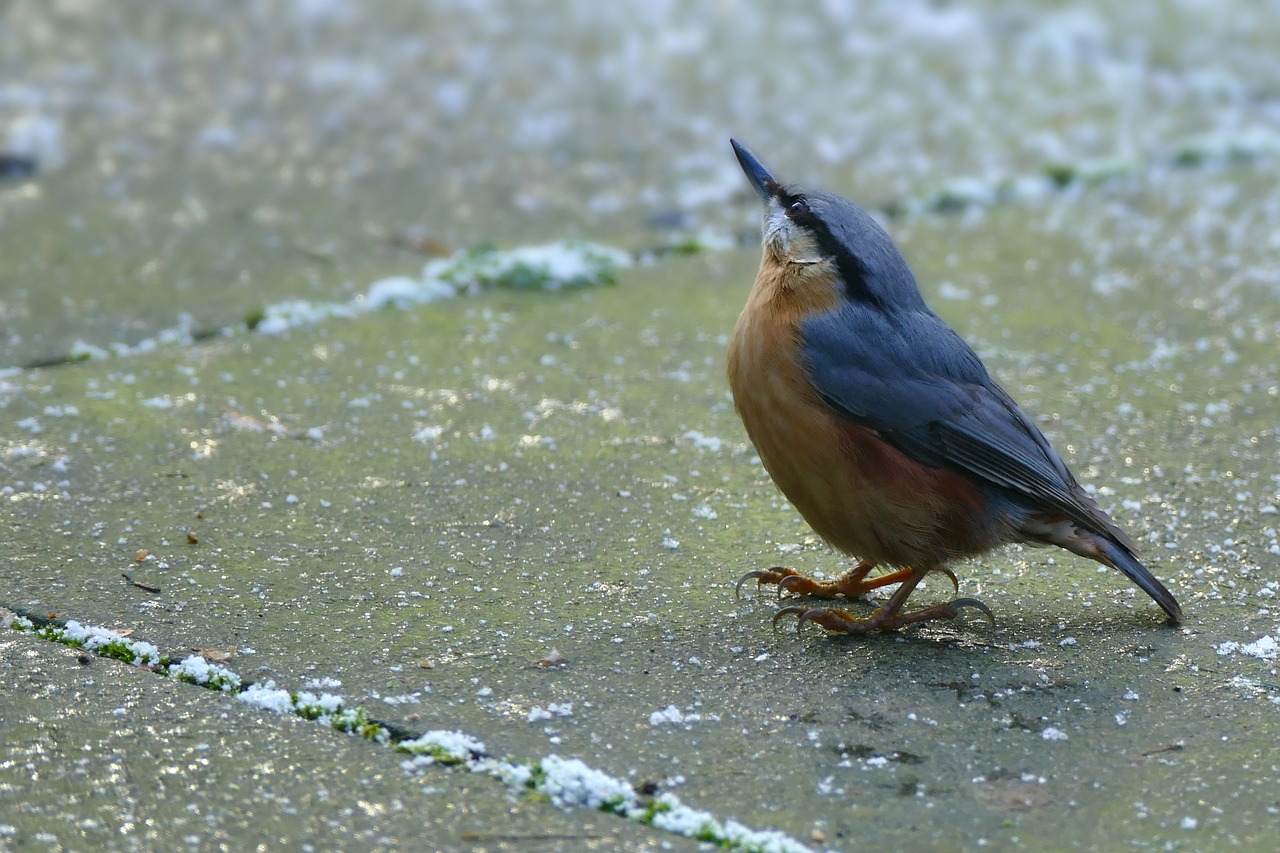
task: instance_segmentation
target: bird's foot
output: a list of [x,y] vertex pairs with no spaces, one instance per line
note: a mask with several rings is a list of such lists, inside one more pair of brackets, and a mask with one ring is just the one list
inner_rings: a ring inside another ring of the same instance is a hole
[[[735,595],[740,598],[742,585],[749,580],[755,579],[758,587],[775,584],[779,599],[784,592],[823,598],[834,598],[841,595],[850,599],[858,598],[867,592],[881,587],[904,582],[914,574],[911,569],[903,569],[868,579],[867,575],[877,564],[865,561],[831,581],[821,581],[810,579],[789,568],[777,567],[747,572],[736,582]],[[939,567],[933,570],[945,574],[953,583],[954,589],[958,592],[958,578],[949,568]]]
[[812,622],[833,633],[854,634],[865,634],[899,629],[920,622],[956,619],[962,607],[970,607],[979,610],[994,627],[995,621],[991,609],[977,598],[961,598],[906,613],[892,610],[887,606],[878,609],[866,618],[858,618],[844,610],[798,606],[783,607],[774,614],[773,623],[775,628],[781,618],[791,615],[797,616],[797,631],[807,622]]

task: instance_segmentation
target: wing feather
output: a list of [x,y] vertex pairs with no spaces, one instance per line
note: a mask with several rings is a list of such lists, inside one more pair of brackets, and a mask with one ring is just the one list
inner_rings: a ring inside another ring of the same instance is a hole
[[931,311],[887,312],[847,301],[832,311],[808,319],[801,326],[802,344],[811,380],[825,403],[844,416],[875,431],[894,447],[925,465],[955,469],[1011,493],[1030,509],[1062,515],[1090,530],[1115,538],[1131,548],[1133,544],[1082,489],[1047,440],[1010,397],[991,378],[973,350]]

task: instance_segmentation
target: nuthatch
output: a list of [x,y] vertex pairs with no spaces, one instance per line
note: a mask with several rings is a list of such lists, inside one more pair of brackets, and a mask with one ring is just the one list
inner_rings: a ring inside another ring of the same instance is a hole
[[[773,620],[789,614],[836,632],[856,634],[897,629],[914,623],[955,618],[960,608],[973,607],[992,619],[988,606],[968,597],[904,613],[903,608],[914,587],[930,572],[943,572],[959,587],[949,563],[1009,544],[1054,545],[1121,571],[1163,608],[1173,626],[1182,622],[1182,610],[1172,594],[1138,560],[1135,544],[1081,487],[1037,427],[989,374],[973,349],[927,307],[910,270],[885,230],[861,208],[834,194],[779,184],[747,149],[731,139],[739,163],[764,204],[761,268],[728,346],[728,378],[737,410],[767,472],[816,533],[834,547],[862,561],[833,581],[814,581],[782,567],[748,572],[737,584],[753,579],[793,594],[853,598],[885,585],[899,584],[889,601],[864,619],[842,610],[791,606],[780,609]],[[894,571],[871,578],[877,565]]]

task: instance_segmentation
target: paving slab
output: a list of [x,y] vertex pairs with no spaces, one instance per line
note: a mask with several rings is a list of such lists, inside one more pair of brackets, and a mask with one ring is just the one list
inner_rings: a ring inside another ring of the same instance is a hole
[[[0,10],[16,41],[0,65],[26,88],[0,88],[0,140],[41,154],[38,174],[0,183],[0,353],[0,607],[129,633],[177,659],[198,649],[247,681],[334,694],[399,734],[459,730],[521,768],[567,757],[635,791],[779,835],[760,849],[1270,849],[1280,815],[1278,474],[1280,197],[1270,136],[1276,23],[1242,5],[1234,17],[1179,7],[1048,6],[1034,13],[891,3],[870,6],[856,28],[700,7],[698,15],[576,7],[559,28],[479,4],[416,19],[410,6],[334,3],[276,3],[228,20],[222,4],[186,4],[137,17],[144,5],[14,2]],[[759,258],[740,238],[758,214],[724,140],[740,133],[780,175],[832,187],[881,208],[933,307],[965,336],[1126,530],[1188,613],[1177,631],[1123,578],[1061,552],[1012,549],[957,566],[962,594],[987,601],[997,618],[853,640],[772,627],[773,598],[733,588],[743,571],[779,563],[832,576],[847,564],[822,545],[768,481],[734,414],[723,376],[724,347]],[[511,786],[469,764],[406,768],[394,747],[18,631],[0,631],[0,849],[695,849],[685,835]],[[489,289],[423,305],[367,310],[370,284],[387,276],[415,276],[433,251],[589,236],[634,253],[613,284],[557,291]],[[254,330],[253,315],[282,306],[362,306],[347,316]],[[761,63],[761,47],[803,45],[788,62]],[[532,86],[540,68],[561,86]]]
[[300,719],[266,714],[243,703],[131,667],[8,631],[0,636],[0,662],[6,687],[0,698],[0,844],[4,850],[109,850],[248,849],[333,850],[663,850],[694,846],[603,814],[568,813],[531,800],[515,798],[486,778],[444,771],[411,779],[389,751],[371,753],[368,744]]
[[[1088,277],[1064,274],[1047,241],[1024,244],[1050,271],[1034,290],[1018,290],[1026,266],[988,265],[991,244],[960,241],[955,220],[915,225],[903,238],[909,254],[957,250],[951,286],[988,292],[941,303],[1030,410],[1061,413],[1044,426],[1148,550],[1153,568],[1186,604],[1187,628],[1172,631],[1119,577],[1061,553],[1013,550],[961,567],[962,591],[990,602],[999,620],[851,641],[771,629],[769,596],[734,599],[732,581],[747,568],[780,562],[831,573],[841,566],[778,497],[743,440],[720,378],[723,341],[756,261],[748,251],[675,262],[627,274],[618,286],[565,295],[495,295],[321,325],[278,338],[260,337],[27,373],[8,410],[40,422],[14,496],[3,581],[12,605],[128,629],[164,648],[233,649],[236,672],[298,688],[304,679],[333,679],[346,697],[405,729],[461,729],[509,756],[575,755],[616,778],[660,783],[700,808],[834,845],[1070,844],[1077,847],[1231,837],[1258,844],[1273,815],[1276,770],[1268,757],[1277,708],[1272,665],[1243,648],[1274,633],[1273,473],[1262,463],[1274,449],[1266,387],[1250,374],[1275,375],[1271,344],[1247,331],[1276,321],[1260,303],[1200,324],[1179,344],[1179,297],[1153,307],[1136,293],[1097,295]],[[987,233],[1030,240],[1025,214],[991,215]],[[1065,299],[1107,310],[1097,321],[1052,310]],[[278,435],[260,424],[276,421],[320,436]],[[191,703],[217,701],[192,688]],[[539,666],[555,652],[564,668]]]

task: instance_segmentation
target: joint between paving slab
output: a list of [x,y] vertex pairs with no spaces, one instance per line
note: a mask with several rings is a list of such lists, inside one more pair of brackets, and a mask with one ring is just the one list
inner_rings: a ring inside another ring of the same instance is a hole
[[284,691],[271,682],[242,681],[234,671],[193,654],[175,663],[176,655],[164,655],[152,644],[114,632],[0,603],[0,627],[38,636],[213,691],[229,693],[246,702],[268,710],[328,723],[330,727],[395,749],[410,756],[400,764],[407,773],[438,765],[491,776],[516,793],[541,797],[562,808],[583,806],[650,826],[657,830],[713,844],[718,848],[746,853],[810,853],[813,849],[776,829],[754,830],[731,818],[720,820],[707,812],[689,807],[671,793],[642,794],[624,779],[614,778],[576,759],[549,755],[530,763],[509,759],[495,759],[478,740],[459,731],[414,732],[370,717],[362,705],[349,709],[338,695]]

